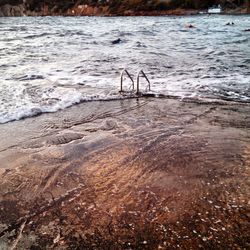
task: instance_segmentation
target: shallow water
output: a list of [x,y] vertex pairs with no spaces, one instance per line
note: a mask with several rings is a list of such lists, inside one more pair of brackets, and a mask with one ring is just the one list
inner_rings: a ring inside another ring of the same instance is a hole
[[[152,84],[152,90],[158,93],[179,96],[192,96],[202,98],[223,98],[239,101],[250,101],[250,33],[243,30],[250,28],[250,16],[196,16],[192,17],[47,17],[0,18],[0,123],[11,121],[45,112],[54,112],[85,100],[113,99],[120,98],[118,94],[120,73],[123,68],[127,68],[135,77],[139,69],[143,69],[151,80]],[[119,37],[122,41],[116,45],[111,43]],[[190,29],[185,26],[190,23],[196,28]],[[235,26],[225,26],[229,22],[234,22]]]

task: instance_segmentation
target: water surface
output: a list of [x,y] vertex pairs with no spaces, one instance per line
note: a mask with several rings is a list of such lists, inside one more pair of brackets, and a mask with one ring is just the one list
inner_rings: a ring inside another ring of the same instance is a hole
[[[139,70],[143,69],[151,80],[153,91],[163,94],[204,98],[220,98],[239,101],[250,101],[250,32],[244,32],[250,25],[250,16],[197,16],[193,17],[36,17],[0,18],[0,123],[11,121],[45,112],[54,112],[85,100],[99,100],[120,98],[118,93],[120,71],[126,67],[135,77]],[[116,45],[111,43],[119,37],[122,41]],[[227,22],[234,22],[234,26],[226,26]],[[192,24],[194,28],[187,28],[187,24]]]

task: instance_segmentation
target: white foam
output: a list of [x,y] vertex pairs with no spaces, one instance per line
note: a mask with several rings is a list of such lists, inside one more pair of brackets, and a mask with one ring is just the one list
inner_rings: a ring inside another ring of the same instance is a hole
[[[0,90],[1,93],[0,98],[1,107],[0,105],[0,123],[3,123],[37,115],[41,113],[55,112],[59,110],[64,109],[78,103],[86,101],[104,100],[119,99],[123,97],[118,94],[118,91],[116,95],[111,91],[99,91],[99,93],[84,93],[84,90],[80,91],[73,88],[68,88],[53,86],[55,87],[48,86],[38,87],[37,85],[35,89],[32,85],[30,93],[28,88],[23,85],[20,85],[18,88],[10,87],[3,91],[3,86]],[[11,96],[14,97],[15,101],[12,100]]]

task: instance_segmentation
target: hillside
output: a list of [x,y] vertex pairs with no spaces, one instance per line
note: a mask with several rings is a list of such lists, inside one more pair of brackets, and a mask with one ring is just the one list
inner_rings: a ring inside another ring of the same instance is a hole
[[206,9],[210,6],[220,4],[226,12],[241,13],[250,13],[250,0],[0,0],[0,16],[46,15],[143,15],[178,14],[194,14],[202,9]]

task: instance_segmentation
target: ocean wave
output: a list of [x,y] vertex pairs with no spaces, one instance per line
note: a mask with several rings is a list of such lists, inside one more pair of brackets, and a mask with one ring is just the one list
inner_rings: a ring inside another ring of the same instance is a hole
[[30,39],[39,38],[47,36],[51,36],[52,35],[53,36],[57,33],[53,33],[46,32],[39,34],[26,35],[28,36],[23,37],[23,39]]
[[[128,98],[128,96],[123,96],[118,93],[118,91],[101,92],[97,94],[88,94],[80,91],[69,86],[48,86],[46,87],[32,86],[24,84],[25,85],[20,85],[18,89],[14,88],[7,90],[4,84],[0,90],[0,124],[35,116],[39,115],[43,113],[52,113],[69,107],[73,105],[78,104],[82,102],[97,101],[104,101],[121,99]],[[12,98],[15,98],[15,103],[11,102]]]
[[20,77],[14,78],[15,80],[24,81],[38,80],[41,79],[39,80],[44,79],[45,79],[44,76],[40,75],[25,75]]
[[[89,95],[74,91],[69,91],[67,95],[58,94],[61,97],[54,98],[56,97],[43,98],[38,101],[40,102],[29,102],[23,103],[19,105],[13,109],[5,110],[6,111],[0,110],[0,124],[23,119],[36,116],[45,113],[53,113],[64,109],[80,103],[94,101],[109,101],[120,100],[130,98],[138,98],[134,92],[128,92],[123,95],[119,94],[117,90],[109,93],[97,94],[93,94]],[[191,90],[185,89],[181,90],[171,89],[166,90],[163,92],[158,91],[154,91],[146,92],[142,93],[142,97],[166,98],[170,98],[183,100],[196,101],[205,101],[209,102],[217,100],[218,103],[221,100],[227,101],[231,101],[243,103],[250,103],[250,99],[249,92],[246,92],[245,95],[235,92],[228,90],[220,90],[204,88],[200,88],[199,92],[196,93]],[[32,91],[23,90],[24,95],[28,93],[32,96]],[[208,93],[213,93],[213,95],[209,96]],[[161,85],[161,83],[157,83],[154,85]],[[54,92],[52,89],[48,92]],[[33,101],[37,99],[34,97]]]

